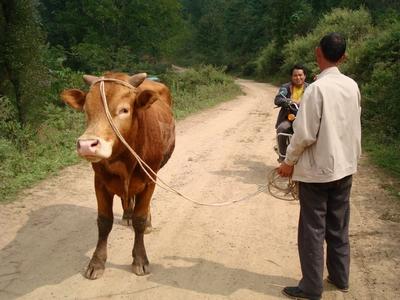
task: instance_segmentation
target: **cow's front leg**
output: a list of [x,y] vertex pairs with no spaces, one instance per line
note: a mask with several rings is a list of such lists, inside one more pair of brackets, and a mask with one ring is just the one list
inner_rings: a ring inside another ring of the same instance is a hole
[[146,227],[144,233],[147,234],[151,233],[153,229],[151,219],[151,214],[150,209],[149,207],[149,211],[146,218]]
[[145,190],[141,193],[136,195],[136,202],[134,210],[134,214],[132,220],[133,226],[135,233],[135,237],[134,246],[132,252],[133,259],[132,268],[133,272],[138,275],[144,275],[150,273],[149,264],[145,248],[144,241],[144,234],[146,227],[149,210],[150,201],[155,187],[155,183],[150,183],[152,184],[147,184]]
[[98,206],[98,217],[97,221],[98,227],[98,240],[96,248],[90,261],[85,273],[85,277],[89,279],[98,279],[103,275],[105,267],[105,263],[107,259],[107,242],[108,236],[112,228],[113,224],[113,214],[112,209],[113,195],[111,195],[101,183],[96,184],[96,179],[95,184],[96,194]]
[[133,259],[132,267],[132,271],[137,275],[145,275],[149,273],[149,263],[146,252],[144,244],[144,233],[146,226],[146,216],[142,217],[138,217],[134,216],[132,220],[133,225],[135,233],[135,237],[134,246],[132,253]]

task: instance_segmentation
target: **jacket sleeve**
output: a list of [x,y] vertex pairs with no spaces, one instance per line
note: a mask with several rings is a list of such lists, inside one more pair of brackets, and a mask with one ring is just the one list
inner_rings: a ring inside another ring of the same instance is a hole
[[290,141],[290,143],[287,149],[285,164],[292,165],[296,164],[299,158],[305,149],[315,143],[317,139],[321,122],[322,110],[322,96],[317,85],[310,85],[306,90],[303,96],[301,104],[296,119],[293,124],[294,133]]
[[288,98],[290,98],[288,88],[284,85],[285,86],[281,86],[278,92],[278,93],[275,98],[274,103],[276,105],[280,107],[284,106],[288,104]]

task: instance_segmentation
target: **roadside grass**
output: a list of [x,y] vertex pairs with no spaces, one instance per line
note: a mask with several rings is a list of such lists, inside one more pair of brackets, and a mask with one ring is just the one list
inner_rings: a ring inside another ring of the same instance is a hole
[[214,85],[210,86],[199,86],[194,93],[183,91],[173,91],[174,106],[175,104],[174,113],[177,120],[182,119],[186,117],[191,114],[210,107],[222,102],[233,99],[236,96],[240,94],[239,88],[231,85]]
[[[42,123],[40,127],[35,130],[30,128],[21,129],[27,134],[17,143],[8,141],[4,139],[0,139],[0,202],[10,201],[20,190],[28,187],[52,174],[54,174],[63,167],[77,163],[79,159],[75,153],[75,140],[78,135],[83,129],[83,118],[79,113],[61,108],[52,107],[53,112],[57,110],[57,120],[51,118]],[[17,145],[21,143],[25,143],[22,145]]]
[[400,201],[400,141],[395,141],[384,143],[382,143],[381,139],[374,135],[366,133],[363,137],[363,150],[367,153],[369,158],[371,162],[381,168],[385,173],[388,179],[386,184],[383,187],[387,190]]
[[[8,202],[13,200],[19,192],[47,177],[55,174],[64,167],[78,163],[80,160],[76,154],[75,148],[76,138],[84,131],[85,115],[61,105],[49,105],[44,113],[40,126],[34,129],[28,126],[24,127],[19,126],[9,118],[0,119],[0,128],[4,134],[0,135],[0,202]],[[223,69],[219,69],[209,66],[204,66],[194,69],[190,69],[182,73],[167,73],[161,76],[163,80],[170,88],[173,96],[175,118],[181,119],[193,113],[231,99],[240,94],[241,90],[234,82],[233,78],[225,74]],[[59,88],[77,87],[74,81]],[[10,112],[5,107],[1,113],[5,115]],[[51,96],[58,99],[58,90],[56,95]]]
[[166,73],[165,80],[167,84],[171,89],[174,103],[174,114],[177,119],[181,119],[191,114],[213,106],[224,101],[230,100],[241,93],[240,87],[234,83],[234,79],[232,77],[225,74],[223,69],[220,69],[209,66],[203,66],[196,69],[190,69],[185,72],[179,73]]

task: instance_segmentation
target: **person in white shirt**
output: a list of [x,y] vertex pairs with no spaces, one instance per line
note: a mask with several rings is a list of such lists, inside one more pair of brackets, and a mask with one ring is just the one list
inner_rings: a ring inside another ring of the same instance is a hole
[[287,150],[286,157],[278,169],[278,173],[284,177],[292,176],[292,179],[299,182],[300,214],[298,232],[298,247],[302,274],[302,278],[297,287],[284,287],[283,292],[287,296],[302,299],[320,299],[323,291],[324,249],[324,239],[327,244],[327,253],[326,262],[328,273],[327,281],[343,292],[348,291],[349,281],[350,248],[348,235],[350,211],[349,201],[353,175],[357,170],[357,165],[361,152],[361,97],[357,83],[352,79],[342,74],[337,66],[345,59],[346,41],[339,33],[330,33],[322,38],[316,50],[316,59],[321,72],[316,80],[305,90],[300,108],[293,126],[294,132]]

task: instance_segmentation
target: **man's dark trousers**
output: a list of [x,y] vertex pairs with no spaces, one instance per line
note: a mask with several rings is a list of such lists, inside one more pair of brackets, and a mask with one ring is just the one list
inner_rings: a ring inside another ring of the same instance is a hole
[[324,239],[327,244],[327,257],[326,261],[329,278],[338,286],[348,287],[349,275],[350,253],[350,248],[348,235],[349,225],[350,209],[349,202],[352,183],[352,176],[350,175],[339,180],[326,183],[309,183],[299,182],[300,215],[298,233],[298,245],[302,274],[303,276],[299,284],[299,288],[304,292],[310,295],[321,296],[323,289],[324,251]]

